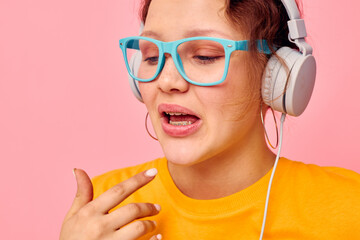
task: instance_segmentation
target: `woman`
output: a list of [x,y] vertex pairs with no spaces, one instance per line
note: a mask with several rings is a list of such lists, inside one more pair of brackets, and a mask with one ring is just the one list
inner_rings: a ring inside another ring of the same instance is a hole
[[[276,55],[274,50],[283,46],[297,48],[288,38],[287,13],[280,0],[215,1],[197,0],[145,0],[141,12],[141,20],[145,23],[141,38],[133,38],[121,41],[122,46],[126,45],[125,60],[132,49],[141,49],[141,66],[134,71],[128,66],[133,77],[140,79],[139,86],[141,97],[147,108],[158,139],[166,157],[133,167],[113,171],[94,178],[92,182],[82,169],[74,169],[78,185],[78,191],[72,206],[63,223],[60,239],[162,239],[254,239],[258,238],[271,239],[359,239],[360,235],[357,231],[360,214],[360,175],[351,171],[339,168],[328,168],[291,161],[284,158],[279,159],[269,200],[267,194],[270,178],[276,157],[268,148],[264,136],[264,129],[261,117],[269,107],[263,102],[261,90],[264,70],[271,54]],[[221,45],[221,39],[235,40],[242,44],[241,51],[232,51],[227,69],[225,52],[227,47],[232,48],[232,44]],[[161,43],[156,41],[168,42],[181,41],[176,53],[169,47],[163,55],[159,54]],[[189,37],[201,37],[189,41]],[[267,201],[270,207],[265,210]],[[222,79],[226,70],[226,79]]]

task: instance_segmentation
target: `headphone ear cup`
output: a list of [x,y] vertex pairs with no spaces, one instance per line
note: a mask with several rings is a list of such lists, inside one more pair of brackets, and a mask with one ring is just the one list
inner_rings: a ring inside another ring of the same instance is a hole
[[316,71],[316,65],[314,57],[311,55],[304,56],[299,52],[288,47],[283,47],[276,51],[277,55],[282,59],[283,59],[288,68],[288,70],[284,67],[275,55],[271,56],[264,71],[262,85],[262,96],[265,103],[275,110],[284,113],[294,116],[298,116],[302,114],[309,102],[314,87]]
[[[136,76],[138,72],[140,67],[142,56],[141,58],[141,53],[140,51],[136,51],[132,56],[129,63],[129,66],[133,74],[134,72],[135,74]],[[132,91],[136,98],[141,102],[143,102],[143,101],[139,88],[138,81],[133,78],[128,74],[129,83]]]

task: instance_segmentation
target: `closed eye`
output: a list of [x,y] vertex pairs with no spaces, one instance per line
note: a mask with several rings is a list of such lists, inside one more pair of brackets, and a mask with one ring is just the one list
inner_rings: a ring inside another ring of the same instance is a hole
[[149,57],[145,59],[144,58],[144,62],[147,62],[152,65],[156,65],[158,62],[158,56],[154,57]]
[[204,56],[198,55],[193,57],[198,63],[203,64],[209,64],[213,63],[217,60],[218,60],[223,57],[221,56]]

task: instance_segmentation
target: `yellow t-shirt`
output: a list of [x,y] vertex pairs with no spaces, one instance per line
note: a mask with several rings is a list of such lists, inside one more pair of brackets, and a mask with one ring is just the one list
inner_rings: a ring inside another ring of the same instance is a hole
[[[148,202],[160,204],[162,209],[158,215],[148,218],[157,221],[157,230],[145,236],[141,240],[149,239],[154,233],[162,233],[163,239],[174,240],[211,240],[228,239],[245,240],[259,239],[261,229],[267,189],[272,169],[255,183],[247,188],[229,196],[217,199],[207,200],[199,200],[190,198],[180,192],[172,180],[167,167],[167,161],[164,157],[137,166],[111,171],[93,179],[94,191],[94,198],[118,183],[140,172],[154,167],[158,169],[158,174],[153,181],[133,194],[117,207],[133,202]],[[280,158],[273,181],[269,203],[265,231],[263,239],[324,239],[328,240],[351,239],[360,239],[360,174],[353,171],[335,167],[325,167],[293,161],[284,158]]]

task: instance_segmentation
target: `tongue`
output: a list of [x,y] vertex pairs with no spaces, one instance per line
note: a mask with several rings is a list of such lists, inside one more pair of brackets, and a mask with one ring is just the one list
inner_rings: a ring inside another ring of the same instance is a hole
[[190,121],[192,123],[198,120],[198,118],[196,116],[192,115],[171,115],[169,119],[170,120],[173,122]]

